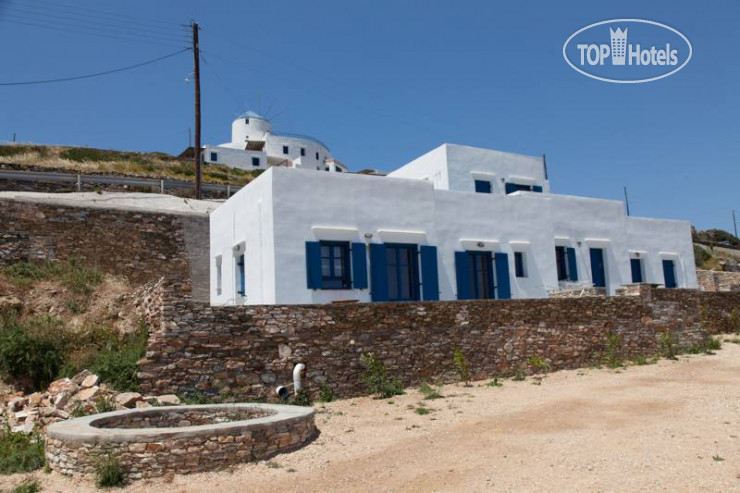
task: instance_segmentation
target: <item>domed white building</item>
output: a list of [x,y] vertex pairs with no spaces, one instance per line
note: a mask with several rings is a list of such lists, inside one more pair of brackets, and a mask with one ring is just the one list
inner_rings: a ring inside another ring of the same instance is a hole
[[215,146],[204,145],[202,157],[205,164],[222,164],[247,170],[264,169],[273,166],[277,166],[335,172],[347,172],[346,166],[333,158],[328,147],[317,139],[303,135],[273,132],[270,121],[257,113],[249,111],[232,121],[232,141]]

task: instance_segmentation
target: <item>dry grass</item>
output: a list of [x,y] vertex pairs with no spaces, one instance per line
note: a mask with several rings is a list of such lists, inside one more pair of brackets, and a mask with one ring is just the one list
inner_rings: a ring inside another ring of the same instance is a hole
[[[0,163],[12,164],[53,170],[70,171],[89,174],[96,173],[159,178],[177,179],[185,181],[194,181],[195,177],[194,165],[192,161],[180,160],[171,155],[158,152],[141,152],[106,150],[87,148],[14,144],[0,146]],[[241,185],[248,183],[258,175],[254,172],[238,169],[223,165],[210,164],[203,167],[203,177],[205,182]]]

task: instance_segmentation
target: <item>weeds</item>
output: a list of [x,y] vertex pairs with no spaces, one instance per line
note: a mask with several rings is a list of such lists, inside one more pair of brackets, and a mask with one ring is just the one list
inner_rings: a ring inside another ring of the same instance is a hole
[[322,381],[319,385],[319,401],[325,403],[334,401],[336,398],[335,392],[333,390],[329,385]]
[[102,280],[103,276],[99,270],[88,268],[79,264],[73,256],[66,261],[54,261],[48,260],[41,264],[22,262],[13,264],[3,270],[13,284],[20,287],[28,287],[41,280],[57,280],[76,294],[89,295]]
[[488,385],[486,386],[493,387],[501,387],[504,385],[497,379],[499,378],[495,378],[486,384]]
[[414,412],[419,415],[427,415],[431,413],[431,410],[428,408],[422,403],[421,403],[415,408]]
[[387,371],[383,363],[378,359],[374,353],[369,353],[361,356],[361,359],[366,368],[364,374],[360,377],[372,394],[379,398],[387,398],[404,393],[403,387],[399,381],[394,377],[388,376]]
[[290,400],[290,404],[298,406],[309,407],[313,404],[309,392],[304,387],[296,392],[294,396]]
[[727,332],[733,332],[740,335],[740,309],[734,308],[731,312],[726,319]]
[[45,388],[59,373],[64,361],[64,350],[60,347],[59,340],[61,330],[61,320],[51,317],[39,317],[32,319],[24,324],[18,321],[13,314],[5,313],[0,319],[0,372],[15,379],[24,386],[36,390]]
[[526,377],[524,371],[520,368],[518,368],[515,373],[515,374],[512,378],[513,381],[524,381]]
[[28,472],[42,468],[45,464],[44,449],[44,440],[42,436],[37,434],[28,435],[20,432],[11,432],[7,427],[0,431],[0,474],[11,474]]
[[713,455],[713,460],[717,462],[720,462],[725,460],[724,458],[717,454]]
[[101,488],[120,487],[124,485],[125,477],[123,468],[118,458],[113,455],[112,452],[109,452],[100,458],[95,466],[96,480],[97,486]]
[[673,360],[677,360],[677,341],[675,340],[670,332],[664,332],[660,334],[660,343],[663,356],[669,359]]
[[460,381],[462,381],[466,387],[470,386],[471,375],[468,362],[462,350],[458,348],[453,351],[453,359],[454,365],[457,371]]
[[619,355],[621,344],[621,335],[617,333],[609,333],[606,340],[605,363],[609,368],[615,369],[623,366],[622,361]]
[[425,382],[420,385],[419,392],[425,396],[424,399],[427,400],[431,400],[445,398],[440,392],[441,388],[435,387]]
[[10,493],[39,493],[41,490],[41,486],[38,480],[27,480],[10,490]]
[[528,365],[536,371],[534,372],[544,372],[548,371],[550,367],[549,363],[540,356],[532,356],[528,358]]

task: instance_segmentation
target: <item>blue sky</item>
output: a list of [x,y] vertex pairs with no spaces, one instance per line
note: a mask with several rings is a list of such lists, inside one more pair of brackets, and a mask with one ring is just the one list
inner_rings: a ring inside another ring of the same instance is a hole
[[[195,18],[202,26],[204,143],[229,141],[230,121],[243,110],[252,109],[274,117],[275,129],[312,135],[329,144],[335,156],[355,170],[367,167],[391,170],[445,142],[537,155],[546,152],[553,192],[621,199],[623,185],[628,186],[633,215],[686,219],[701,229],[715,227],[732,230],[731,209],[740,209],[740,125],[739,2],[637,1],[604,2],[384,1],[365,2],[325,1],[242,2],[174,0],[112,2],[83,0],[0,0],[0,38],[4,59],[0,82],[65,77],[116,68],[171,53],[187,45],[185,24]],[[50,85],[0,87],[0,140],[9,140],[15,131],[21,141],[178,153],[187,146],[192,117],[191,53],[184,53],[159,63],[102,78]],[[693,59],[678,74],[647,84],[609,84],[577,74],[562,58],[562,44],[575,31],[591,23],[612,18],[642,18],[664,23],[681,31],[693,44]],[[56,30],[26,24],[55,25]]]

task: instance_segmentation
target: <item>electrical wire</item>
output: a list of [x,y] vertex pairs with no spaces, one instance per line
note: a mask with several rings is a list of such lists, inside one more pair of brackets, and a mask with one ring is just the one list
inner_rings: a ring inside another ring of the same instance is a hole
[[109,34],[92,30],[77,28],[72,29],[64,28],[69,26],[62,27],[58,24],[53,25],[43,24],[36,22],[29,22],[22,20],[12,20],[12,23],[17,24],[43,28],[72,34],[82,34],[106,38],[164,46],[172,48],[173,47],[181,47],[183,44],[178,44],[153,40],[143,37],[137,37]]
[[41,80],[16,82],[10,82],[0,83],[0,86],[13,86],[32,85],[65,82],[77,80],[86,79],[117,73],[156,63],[175,56],[190,50],[189,47],[160,57],[135,64],[119,68],[91,74],[61,78]]
[[[116,21],[109,19],[100,20],[98,19],[78,18],[81,14],[70,12],[58,13],[50,11],[45,11],[41,12],[24,8],[17,7],[11,4],[9,7],[5,7],[4,11],[18,17],[28,17],[30,13],[30,20],[41,20],[47,22],[49,18],[54,21],[61,21],[67,23],[75,23],[83,27],[93,27],[104,26],[124,31],[127,33],[147,34],[145,35],[155,38],[160,38],[166,40],[178,39],[187,33],[181,27],[178,33],[134,25],[128,21]],[[43,19],[38,19],[31,16],[41,17]]]

